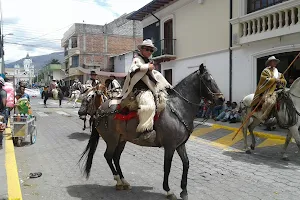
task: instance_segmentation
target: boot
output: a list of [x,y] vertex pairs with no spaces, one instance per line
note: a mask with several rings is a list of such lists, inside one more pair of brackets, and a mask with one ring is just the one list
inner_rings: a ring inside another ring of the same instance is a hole
[[134,141],[138,142],[139,141],[146,141],[152,143],[155,141],[156,137],[156,131],[154,130],[150,131],[146,131],[141,134],[138,138],[134,139]]

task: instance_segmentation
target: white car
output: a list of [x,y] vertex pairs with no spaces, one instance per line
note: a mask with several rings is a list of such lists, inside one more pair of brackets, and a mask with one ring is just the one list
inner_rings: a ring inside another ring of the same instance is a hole
[[33,89],[25,88],[25,93],[29,95],[31,99],[32,98],[35,98],[40,97],[40,90],[38,89]]

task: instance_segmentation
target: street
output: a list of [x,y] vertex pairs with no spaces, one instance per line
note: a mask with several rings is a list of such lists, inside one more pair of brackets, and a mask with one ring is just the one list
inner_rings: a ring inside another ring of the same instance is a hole
[[[105,143],[101,138],[95,155],[90,178],[86,181],[81,172],[78,163],[80,156],[87,144],[90,135],[89,128],[82,132],[83,121],[78,118],[77,112],[78,108],[74,109],[71,105],[63,101],[63,108],[58,108],[58,101],[50,100],[48,108],[43,108],[42,99],[32,99],[33,110],[37,117],[38,134],[36,143],[31,146],[28,142],[22,147],[15,147],[16,158],[22,193],[24,200],[70,200],[74,199],[89,200],[97,200],[101,199],[110,200],[130,200],[137,199],[142,200],[165,199],[166,192],[162,189],[163,175],[163,160],[164,150],[160,148],[146,148],[127,143],[121,158],[121,165],[125,178],[132,185],[132,190],[126,191],[116,191],[112,174],[103,155],[106,147]],[[187,151],[189,156],[190,164],[188,179],[189,200],[197,200],[256,199],[299,199],[300,191],[300,163],[299,154],[295,153],[298,149],[294,143],[290,144],[288,151],[291,161],[284,161],[280,160],[281,145],[263,145],[255,150],[254,154],[248,155],[240,151],[242,140],[225,148],[223,144],[217,143],[231,131],[219,129],[214,131],[207,127],[199,126],[187,144]],[[176,153],[173,159],[169,182],[172,190],[178,197],[181,190],[180,185],[182,170],[182,162]],[[27,178],[29,173],[42,172],[42,177],[31,179]],[[265,142],[261,140],[258,144]]]

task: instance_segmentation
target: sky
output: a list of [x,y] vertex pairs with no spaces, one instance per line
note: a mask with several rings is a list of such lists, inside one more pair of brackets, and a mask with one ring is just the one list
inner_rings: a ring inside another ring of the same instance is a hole
[[151,1],[152,0],[0,0],[1,1],[3,25],[5,59],[5,63],[9,63],[25,57],[28,52],[30,56],[34,56],[48,54],[53,52],[64,51],[61,47],[60,42],[63,36],[64,32],[68,30],[72,24],[77,23],[97,24],[102,25],[110,22],[122,15],[139,9]]

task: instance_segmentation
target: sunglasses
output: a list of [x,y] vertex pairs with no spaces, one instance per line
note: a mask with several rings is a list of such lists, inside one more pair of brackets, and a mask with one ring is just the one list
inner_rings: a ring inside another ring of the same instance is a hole
[[147,48],[143,48],[144,50],[152,53],[155,51],[152,49]]

